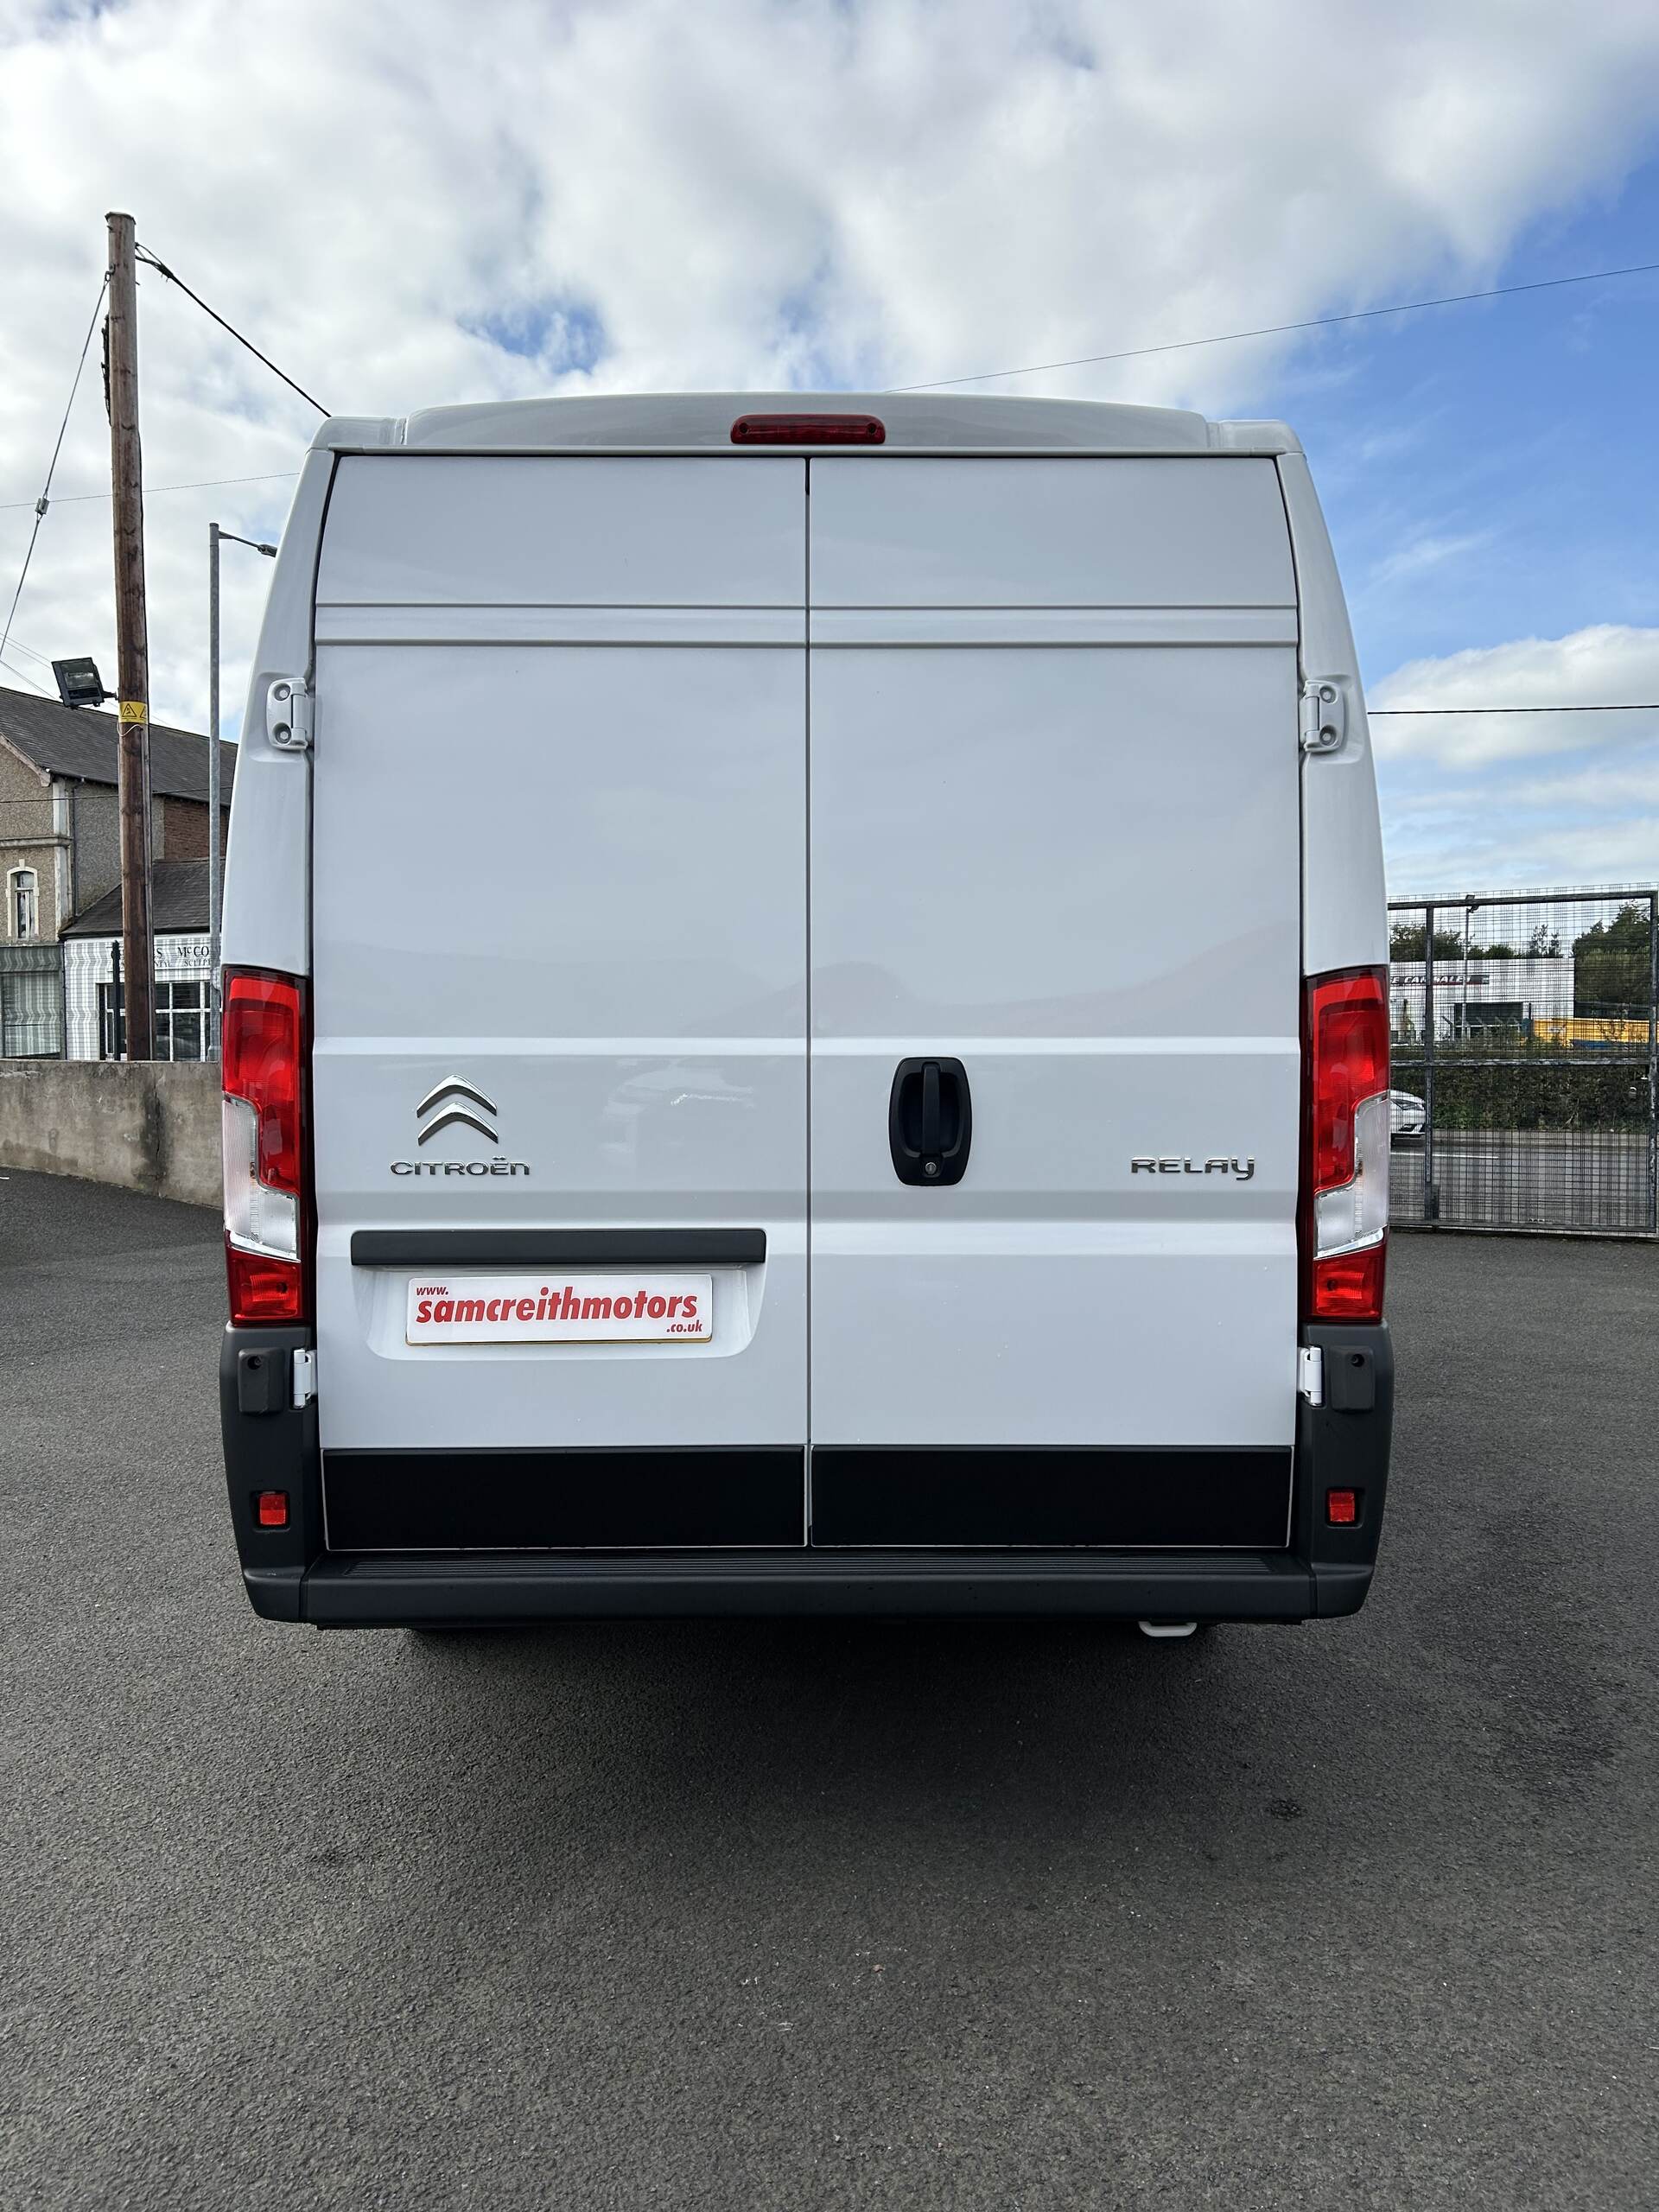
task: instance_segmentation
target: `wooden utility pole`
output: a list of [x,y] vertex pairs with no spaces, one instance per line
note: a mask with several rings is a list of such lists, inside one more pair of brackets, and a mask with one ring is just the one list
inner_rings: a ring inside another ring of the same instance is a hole
[[118,789],[126,1049],[129,1060],[153,1058],[153,972],[150,918],[150,874],[148,650],[138,397],[134,218],[112,212],[107,217],[109,257],[108,312],[105,331],[108,410],[111,440],[111,471],[119,710]]

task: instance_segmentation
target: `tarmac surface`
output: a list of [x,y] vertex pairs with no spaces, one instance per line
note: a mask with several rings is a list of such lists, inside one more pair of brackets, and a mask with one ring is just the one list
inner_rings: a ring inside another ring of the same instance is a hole
[[1401,1393],[1378,1586],[1358,1618],[1294,1629],[1224,1628],[1185,1645],[1084,1624],[638,1624],[432,1638],[264,1624],[245,1607],[222,1495],[214,1375],[223,1292],[217,1225],[208,1215],[93,1186],[15,1173],[0,1180],[0,1507],[5,1877],[0,1915],[0,2205],[22,2207],[892,2208],[1637,2208],[1659,2195],[1655,1942],[1659,1249],[1426,1235],[1397,1239],[1390,1266]]

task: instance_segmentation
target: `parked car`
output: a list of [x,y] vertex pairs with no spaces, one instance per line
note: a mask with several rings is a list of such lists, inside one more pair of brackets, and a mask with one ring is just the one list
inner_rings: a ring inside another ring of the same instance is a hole
[[1405,1090],[1393,1090],[1389,1093],[1390,1114],[1390,1138],[1393,1145],[1406,1146],[1421,1143],[1424,1138],[1427,1117],[1426,1103],[1421,1097]]
[[225,1147],[231,1317],[220,1377],[230,1503],[248,1592],[261,1613],[331,1626],[693,1612],[1121,1615],[1166,1635],[1218,1618],[1292,1620],[1356,1611],[1371,1581],[1387,1476],[1392,1382],[1383,1301],[1390,1123],[1386,912],[1374,776],[1349,620],[1305,459],[1284,426],[1109,404],[955,396],[695,396],[494,403],[325,424],[306,463],[275,569],[238,762],[225,907]]

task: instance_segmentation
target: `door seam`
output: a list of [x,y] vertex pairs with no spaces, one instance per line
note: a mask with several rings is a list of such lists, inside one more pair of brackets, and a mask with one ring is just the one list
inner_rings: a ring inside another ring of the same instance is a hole
[[813,1230],[812,1119],[814,1082],[812,980],[811,817],[811,738],[810,459],[803,463],[804,569],[804,811],[805,1092],[804,1283],[805,1352],[805,1436],[804,1451],[803,1548],[810,1548],[812,1535]]

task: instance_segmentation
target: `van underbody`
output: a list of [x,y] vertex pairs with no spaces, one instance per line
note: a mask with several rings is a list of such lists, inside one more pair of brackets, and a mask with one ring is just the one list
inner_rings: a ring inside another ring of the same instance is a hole
[[1386,1488],[1394,1378],[1382,1299],[1389,1124],[1381,840],[1351,639],[1305,462],[1283,427],[1060,402],[693,397],[522,404],[325,425],[302,475],[260,641],[234,800],[225,922],[227,1237],[232,1313],[220,1366],[227,1486],[247,1591],[263,1616],[333,1627],[699,1614],[1071,1615],[1160,1621],[1294,1621],[1357,1611],[1371,1581]]

